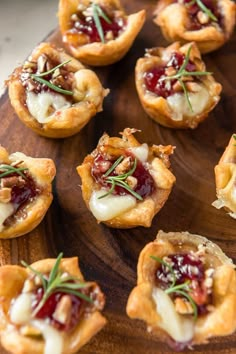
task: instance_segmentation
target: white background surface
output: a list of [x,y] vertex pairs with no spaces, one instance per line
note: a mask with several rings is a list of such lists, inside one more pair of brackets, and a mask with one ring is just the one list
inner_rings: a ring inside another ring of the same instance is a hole
[[4,82],[15,67],[22,63],[38,43],[44,39],[50,31],[57,27],[58,22],[57,18],[58,0],[0,0],[0,95],[2,94]]

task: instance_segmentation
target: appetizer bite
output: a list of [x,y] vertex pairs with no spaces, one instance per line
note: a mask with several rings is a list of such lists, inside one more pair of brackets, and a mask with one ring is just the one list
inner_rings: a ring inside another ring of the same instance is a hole
[[159,0],[154,15],[154,21],[160,28],[165,38],[170,42],[179,41],[183,44],[194,40],[197,44],[201,53],[207,53],[215,50],[222,46],[230,37],[234,29],[236,12],[236,6],[234,2],[229,0]]
[[76,352],[85,344],[106,324],[106,320],[100,313],[104,306],[105,302],[104,296],[96,282],[85,281],[78,266],[78,261],[77,257],[63,259],[61,253],[57,259],[44,259],[29,265],[22,261],[24,267],[7,265],[0,267],[0,336],[2,347],[14,354],[71,354]]
[[193,345],[207,343],[210,337],[230,335],[236,330],[236,278],[235,267],[232,262],[222,251],[218,246],[204,237],[186,232],[172,232],[166,233],[159,230],[156,240],[146,245],[139,257],[137,269],[137,285],[132,291],[129,297],[126,310],[129,317],[133,319],[141,319],[147,323],[148,330],[165,342],[175,350],[182,350]]
[[53,138],[61,138],[71,136],[79,132],[89,121],[96,113],[102,111],[103,98],[108,94],[109,90],[105,90],[94,72],[86,68],[78,61],[69,56],[61,49],[57,49],[49,43],[41,43],[33,52],[26,62],[20,67],[16,68],[8,81],[9,95],[11,103],[17,114],[24,124],[40,135]]
[[195,43],[190,43],[180,47],[180,42],[176,42],[166,48],[159,47],[148,50],[144,58],[140,58],[137,62],[135,72],[135,76],[136,86],[141,103],[144,109],[149,116],[157,122],[164,126],[172,128],[195,128],[207,117],[209,112],[215,107],[219,100],[222,87],[214,79],[210,72],[206,71],[204,62],[202,61],[200,53]]
[[166,146],[158,145],[154,145],[150,147],[146,144],[140,144],[132,134],[138,130],[127,128],[121,134],[123,138],[113,137],[109,137],[106,133],[101,137],[96,148],[91,154],[86,157],[81,165],[77,167],[77,171],[81,178],[82,182],[82,192],[83,198],[88,208],[96,218],[98,222],[102,222],[111,227],[118,228],[130,228],[138,226],[150,227],[152,220],[155,215],[162,207],[168,198],[175,180],[174,175],[169,171],[170,166],[169,157],[173,152],[174,148],[170,145]]
[[32,158],[20,152],[16,152],[9,155],[5,148],[0,145],[0,238],[9,238],[21,236],[33,230],[41,221],[45,215],[53,199],[52,190],[52,182],[56,172],[54,163],[51,159],[41,158]]
[[144,9],[134,14],[128,16],[123,9],[119,0],[60,0],[59,5],[59,23],[63,41],[72,55],[86,64],[96,66],[102,66],[111,64],[117,62],[127,53],[143,25],[146,17]]
[[223,207],[228,213],[232,218],[236,219],[236,134],[233,134],[219,162],[215,167],[215,171],[216,191],[217,199],[212,205],[218,209]]

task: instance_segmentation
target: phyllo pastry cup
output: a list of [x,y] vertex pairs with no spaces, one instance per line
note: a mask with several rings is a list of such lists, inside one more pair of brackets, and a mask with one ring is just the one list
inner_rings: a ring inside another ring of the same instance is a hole
[[137,141],[133,134],[138,130],[127,128],[121,133],[122,138],[114,137],[109,137],[107,133],[101,137],[95,150],[85,158],[82,164],[77,167],[77,171],[81,178],[82,182],[81,186],[83,198],[88,208],[96,218],[98,222],[102,222],[111,227],[118,228],[129,228],[139,226],[149,227],[155,214],[161,209],[167,200],[176,179],[170,170],[169,155],[173,154],[173,147],[170,145],[167,146],[159,145],[148,146],[146,143],[142,144]]
[[172,128],[189,128],[193,129],[197,127],[199,123],[203,121],[213,109],[219,101],[222,86],[214,80],[211,72],[206,71],[205,65],[201,58],[199,50],[194,42],[181,46],[179,42],[176,42],[166,48],[159,47],[147,50],[146,55],[138,60],[135,69],[135,76],[136,86],[140,101],[147,114],[155,121],[164,126]]
[[219,162],[215,167],[215,174],[216,190],[217,200],[213,204],[217,209],[224,208],[229,214],[232,218],[236,219],[236,134],[233,134]]
[[90,120],[98,112],[102,111],[103,98],[108,94],[109,90],[105,90],[96,74],[91,70],[86,68],[78,61],[65,53],[62,49],[58,49],[49,43],[42,43],[36,48],[22,66],[16,68],[8,81],[9,95],[11,103],[17,114],[24,124],[40,135],[53,138],[62,138],[74,135],[80,131]]
[[218,246],[204,237],[186,232],[167,232],[159,231],[155,241],[146,245],[140,254],[137,269],[137,285],[132,291],[129,297],[126,310],[129,317],[133,319],[139,319],[145,321],[150,331],[161,340],[165,342],[175,350],[182,350],[187,347],[191,348],[194,344],[203,344],[208,342],[209,338],[217,336],[224,336],[232,334],[236,328],[236,279],[235,268],[231,259],[226,256]]
[[129,50],[142,27],[146,18],[145,9],[131,15],[127,15],[121,5],[119,0],[97,0],[93,1],[85,0],[60,0],[59,5],[59,23],[63,41],[72,55],[86,64],[94,66],[102,66],[114,63],[121,59]]
[[105,301],[104,296],[96,282],[86,282],[79,268],[77,257],[62,259],[61,253],[57,259],[44,259],[30,265],[24,264],[26,268],[14,265],[5,265],[0,268],[0,307],[1,311],[0,322],[0,337],[3,348],[14,354],[70,354],[75,353],[93,337],[106,324],[106,320],[100,312],[103,308]]
[[159,0],[154,15],[154,21],[161,29],[163,35],[169,42],[179,41],[183,44],[192,41],[196,42],[201,53],[207,53],[215,50],[222,46],[227,41],[228,41],[234,29],[235,23],[236,9],[235,2],[228,0],[199,0],[193,1],[183,0]]
[[20,152],[9,154],[4,147],[0,146],[0,238],[9,238],[21,236],[33,230],[41,221],[45,215],[53,199],[52,190],[52,182],[56,173],[56,169],[54,163],[51,159],[43,158],[32,158]]

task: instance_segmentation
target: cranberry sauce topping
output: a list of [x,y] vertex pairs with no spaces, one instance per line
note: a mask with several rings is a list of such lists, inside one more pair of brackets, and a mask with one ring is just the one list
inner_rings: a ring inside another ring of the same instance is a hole
[[218,23],[222,28],[223,22],[223,18],[219,8],[217,4],[217,0],[201,0],[201,2],[207,9],[211,11],[211,12],[215,18],[215,20],[208,16],[208,14],[203,11],[199,6],[196,1],[194,2],[191,0],[175,0],[181,4],[185,4],[190,18],[188,29],[191,30],[198,30],[200,29],[208,26],[215,22],[216,23]]
[[[163,80],[165,77],[176,74],[182,65],[185,59],[185,55],[178,52],[173,52],[168,62],[162,66],[154,67],[146,72],[145,71],[144,78],[144,82],[147,90],[152,92],[159,96],[165,98],[176,93],[176,84],[178,84],[177,79]],[[194,63],[189,60],[185,70],[189,72],[196,71],[196,67]]]
[[[204,282],[206,277],[205,272],[204,265],[200,258],[192,253],[185,253],[181,254],[174,254],[164,258],[163,260],[170,265],[173,270],[176,280],[175,284],[178,285],[189,281],[189,285],[190,290],[189,293],[192,298],[196,304],[198,308],[198,315],[203,314],[207,312],[206,306],[209,304],[210,298]],[[165,289],[171,286],[173,280],[173,276],[168,267],[163,264],[161,264],[156,274],[159,286],[163,287]]]
[[[71,330],[75,327],[84,311],[85,307],[85,301],[74,295],[69,295],[72,303],[71,310],[69,316],[69,320],[64,323],[59,322],[54,316],[57,305],[64,295],[68,296],[68,294],[61,292],[55,292],[50,295],[41,309],[37,313],[35,317],[41,319],[49,319],[51,325],[60,330],[66,331]],[[33,309],[35,309],[39,303],[42,298],[44,293],[43,288],[38,288],[36,294],[36,299],[33,305]]]
[[[136,159],[137,163],[135,171],[132,174],[132,181],[133,185],[129,184],[128,180],[125,181],[133,190],[143,198],[147,197],[153,193],[155,189],[155,183],[150,173],[140,161]],[[96,182],[107,189],[111,189],[111,184],[107,183],[106,177],[104,175],[108,170],[114,164],[116,160],[110,160],[103,155],[102,154],[98,154],[94,161],[91,172]],[[129,160],[129,166],[127,170],[123,172],[126,173],[132,169],[135,159],[135,158],[131,153],[125,152],[124,155],[124,159],[121,163],[127,159]],[[116,185],[113,194],[123,195],[131,193],[125,189],[121,187]],[[108,175],[111,176],[118,176],[122,173],[118,173],[117,168]]]
[[[96,26],[92,10],[92,8],[89,8],[91,15],[87,16],[82,12],[75,14],[71,15],[71,23],[72,33],[73,31],[87,35],[90,43],[97,42],[101,42],[101,38],[99,34],[97,26]],[[110,40],[116,39],[125,28],[127,22],[125,18],[121,17],[109,16],[104,9],[101,8],[107,19],[109,19],[109,23],[105,18],[99,16],[100,23],[103,31],[105,43]]]
[[[44,83],[38,81],[31,76],[33,74],[39,75],[48,71],[52,69],[61,64],[59,61],[54,60],[48,56],[43,54],[38,57],[37,61],[29,61],[24,64],[20,78],[23,86],[29,91],[36,93],[45,92],[55,92],[55,90]],[[50,73],[46,75],[41,77],[42,79],[59,88],[65,90],[72,91],[73,76],[74,76],[72,72],[69,72],[65,65],[61,66],[61,67],[54,70]]]
[[[15,213],[20,209],[23,208],[23,207],[40,193],[40,189],[37,186],[35,182],[27,171],[23,172],[24,178],[16,173],[13,173],[1,178],[1,184],[2,188],[10,188],[11,190],[11,198],[10,202],[13,203],[14,207]],[[9,218],[4,222],[4,224],[8,224]]]

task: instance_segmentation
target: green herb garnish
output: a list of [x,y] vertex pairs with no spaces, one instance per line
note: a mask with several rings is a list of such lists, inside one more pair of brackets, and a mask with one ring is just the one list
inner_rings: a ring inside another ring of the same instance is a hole
[[112,23],[111,21],[104,12],[98,4],[94,3],[92,3],[93,18],[100,38],[102,43],[105,43],[104,33],[100,19],[100,17],[104,19],[107,23],[111,24]]
[[213,72],[201,71],[187,71],[186,68],[190,58],[190,54],[192,47],[190,46],[188,50],[183,63],[177,73],[173,75],[162,77],[161,77],[159,81],[175,80],[179,80],[178,81],[183,89],[185,97],[192,112],[193,112],[193,109],[190,101],[188,92],[185,84],[182,78],[186,76],[202,76],[211,75],[212,73]]
[[60,93],[67,95],[73,95],[73,92],[68,90],[65,90],[53,84],[49,81],[42,78],[43,77],[47,75],[52,74],[57,69],[65,65],[72,60],[67,60],[69,61],[66,61],[45,72],[38,74],[31,74],[30,76],[36,81],[42,84],[44,84],[53,90]]
[[214,15],[210,9],[206,7],[204,3],[200,0],[194,0],[189,3],[185,5],[187,6],[191,6],[195,4],[197,4],[200,9],[212,20],[216,22],[218,21],[217,17]]
[[123,188],[126,190],[136,198],[141,201],[143,198],[131,188],[125,180],[130,176],[133,174],[136,169],[137,165],[137,160],[135,157],[132,169],[130,170],[126,173],[120,175],[110,176],[110,175],[124,158],[124,156],[120,156],[114,163],[111,167],[103,176],[106,183],[111,184],[111,187],[108,192],[98,198],[99,199],[103,198],[110,194],[114,191],[115,187],[118,186]]
[[164,266],[167,267],[172,275],[173,279],[172,278],[172,283],[165,291],[166,294],[176,293],[181,295],[187,299],[190,303],[193,309],[194,314],[194,318],[195,320],[197,319],[198,311],[197,306],[190,294],[188,293],[192,291],[191,290],[189,287],[189,281],[187,281],[182,284],[176,285],[176,282],[177,280],[172,266],[166,262],[162,259],[158,257],[154,256],[151,255],[150,258],[160,263]]
[[[233,134],[233,137],[235,141],[236,139],[236,134]],[[236,144],[233,145],[236,146]]]
[[9,165],[4,164],[0,164],[0,171],[4,171],[0,173],[0,178],[2,178],[11,174],[15,173],[19,175],[25,179],[26,177],[23,172],[28,170],[28,168],[22,167],[16,167]]
[[55,263],[48,277],[33,268],[24,261],[21,261],[22,265],[27,268],[40,278],[43,287],[44,293],[42,298],[33,312],[33,316],[36,315],[43,306],[52,293],[56,292],[55,291],[67,293],[71,295],[74,295],[90,303],[94,303],[92,299],[86,295],[80,292],[79,289],[87,288],[91,284],[82,282],[78,278],[71,276],[62,276],[63,273],[59,270],[60,263],[64,253],[60,253],[57,258]]

